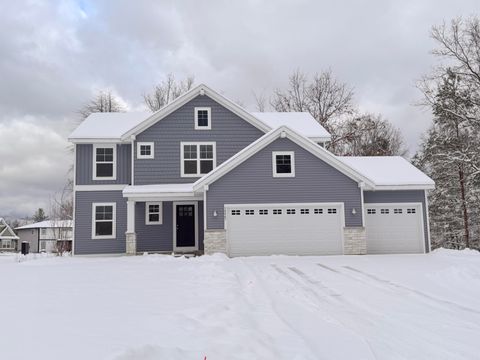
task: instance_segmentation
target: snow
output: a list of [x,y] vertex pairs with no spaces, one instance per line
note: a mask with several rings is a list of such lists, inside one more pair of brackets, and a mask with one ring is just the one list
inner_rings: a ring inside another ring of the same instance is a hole
[[123,195],[134,195],[166,193],[193,193],[193,183],[177,183],[175,184],[163,184],[141,185],[134,185],[126,186],[123,191]]
[[328,142],[331,136],[327,130],[312,117],[310,113],[306,112],[252,112],[251,114],[273,129],[283,126],[288,126],[293,130],[306,137],[313,138],[318,138]]
[[115,112],[111,113],[93,113],[86,118],[69,136],[69,140],[92,139],[103,139],[120,140],[121,136],[145,120],[153,114],[150,112]]
[[371,180],[378,186],[408,185],[419,186],[427,186],[433,188],[434,184],[433,180],[402,157],[398,156],[367,156],[363,157],[337,157],[342,161],[355,170]]
[[69,220],[59,220],[55,221],[51,220],[47,220],[45,221],[39,222],[26,225],[15,228],[17,230],[26,229],[47,228],[69,228],[73,226],[73,221]]
[[478,337],[480,333],[480,256],[478,252],[442,250],[423,255],[300,257],[274,256],[229,259],[222,255],[186,259],[162,255],[127,257],[59,257],[0,255],[0,270],[4,275],[1,286],[2,310],[0,325],[0,351],[4,359],[108,359],[112,360],[189,359],[381,359],[478,359]]

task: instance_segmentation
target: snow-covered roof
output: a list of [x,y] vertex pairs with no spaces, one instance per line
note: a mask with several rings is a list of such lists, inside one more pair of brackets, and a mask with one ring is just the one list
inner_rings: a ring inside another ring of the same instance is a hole
[[372,181],[378,189],[392,187],[419,188],[426,189],[434,187],[434,181],[404,158],[399,156],[367,156],[363,157],[337,157],[342,161],[355,170],[359,172]]
[[109,113],[106,112],[102,113],[93,113],[86,118],[69,136],[69,140],[94,139],[102,139],[115,141],[119,141],[124,134],[152,115],[152,112],[115,112]]
[[328,141],[331,137],[330,133],[317,121],[313,118],[311,114],[307,112],[252,112],[252,114],[271,128],[275,129],[281,126],[287,126],[302,135],[317,141]]
[[69,220],[47,220],[45,221],[39,222],[26,225],[15,228],[17,230],[29,229],[44,228],[69,228],[73,227],[73,221]]

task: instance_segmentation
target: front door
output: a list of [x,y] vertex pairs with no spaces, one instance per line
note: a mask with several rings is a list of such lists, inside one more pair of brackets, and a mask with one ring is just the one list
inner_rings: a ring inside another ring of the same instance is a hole
[[196,243],[195,238],[195,208],[194,204],[175,204],[176,222],[176,248],[195,248]]

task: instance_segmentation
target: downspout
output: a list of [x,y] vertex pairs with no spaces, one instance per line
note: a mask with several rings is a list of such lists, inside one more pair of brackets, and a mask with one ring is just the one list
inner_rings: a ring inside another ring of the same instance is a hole
[[134,168],[135,150],[135,141],[136,137],[137,136],[133,135],[131,137],[131,179],[130,184],[133,185],[134,185],[135,181],[134,180]]

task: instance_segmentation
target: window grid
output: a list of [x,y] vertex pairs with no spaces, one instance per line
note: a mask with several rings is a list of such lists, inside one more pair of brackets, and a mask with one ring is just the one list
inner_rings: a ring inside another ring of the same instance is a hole
[[214,168],[215,164],[215,147],[214,143],[205,144],[199,143],[194,144],[182,144],[182,156],[183,154],[182,162],[183,166],[182,171],[182,176],[192,176],[194,177],[201,176],[210,172]]
[[327,212],[329,213],[327,214],[335,214],[337,213],[337,209],[333,208],[329,208]]
[[416,213],[416,209],[414,208],[410,208],[408,209],[407,210],[407,214],[414,214]]
[[403,213],[402,209],[396,208],[394,210],[394,214],[402,214]]
[[115,175],[114,166],[114,147],[95,147],[95,162],[94,167],[95,165],[94,179],[104,179],[106,180],[110,179],[114,179]]
[[383,214],[389,214],[389,209],[381,209],[380,213]]
[[266,209],[263,209],[259,210],[259,215],[268,215],[268,210]]
[[315,209],[314,210],[314,214],[323,214],[323,209],[319,208]]
[[367,214],[376,214],[376,209],[367,209]]
[[302,214],[309,214],[309,209],[301,209],[300,212]]
[[256,212],[252,209],[248,209],[250,210],[245,210],[245,215],[254,215],[255,213]]
[[280,209],[273,209],[273,214],[276,215],[280,215],[282,214],[282,210]]
[[241,215],[241,214],[240,210],[231,210],[231,215]]

